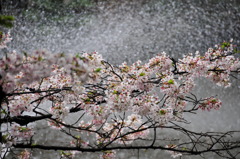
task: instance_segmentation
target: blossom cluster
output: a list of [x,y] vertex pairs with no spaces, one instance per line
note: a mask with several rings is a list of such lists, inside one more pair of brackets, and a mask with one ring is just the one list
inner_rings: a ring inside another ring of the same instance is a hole
[[222,103],[219,99],[212,97],[205,99],[204,102],[203,102],[199,105],[199,109],[200,108],[203,110],[209,110],[210,111],[212,109],[216,109],[216,110],[220,109],[220,108],[222,104]]
[[[34,55],[32,56],[18,54],[14,51],[7,54],[0,59],[0,83],[1,87],[5,93],[10,95],[7,102],[2,103],[2,107],[6,110],[9,110],[10,115],[14,116],[18,116],[24,112],[31,112],[34,105],[34,101],[38,99],[47,94],[46,92],[50,90],[57,89],[62,89],[65,87],[71,87],[77,91],[82,88],[83,83],[85,82],[88,77],[88,72],[87,63],[84,63],[81,59],[76,56],[66,56],[63,54],[49,54],[44,51],[36,51]],[[57,97],[52,96],[48,98],[44,98],[44,100],[55,100]],[[42,92],[44,93],[37,93]]]
[[138,138],[142,138],[146,137],[149,133],[149,129],[144,125],[143,124],[142,120],[140,115],[134,114],[131,115],[127,117],[127,120],[120,119],[116,119],[111,123],[105,123],[103,127],[104,136],[99,136],[97,133],[97,140],[99,144],[104,144],[115,140],[116,143],[121,144],[131,144],[134,140]]
[[25,150],[23,151],[22,151],[18,157],[20,159],[30,159],[31,153],[29,151]]
[[70,108],[66,107],[64,103],[62,102],[58,102],[54,103],[54,104],[50,109],[50,113],[54,116],[52,117],[61,121],[62,120],[68,115],[69,111],[68,109]]
[[[182,153],[177,152],[173,151],[165,151],[167,152],[172,155],[171,156],[171,157],[176,158],[182,156]],[[177,145],[169,144],[171,145],[167,145],[164,147],[169,148],[177,148]]]
[[6,93],[10,93],[17,89],[26,87],[30,84],[34,82],[38,82],[45,78],[50,77],[56,73],[53,70],[55,65],[57,65],[58,69],[63,68],[64,75],[70,76],[73,81],[77,79],[82,82],[85,81],[88,76],[88,70],[85,63],[80,59],[74,56],[66,56],[63,54],[51,54],[44,51],[36,51],[33,56],[24,55],[18,54],[14,52],[4,55],[0,61],[0,66],[1,70],[0,73],[1,77],[0,82],[3,89]]
[[13,144],[17,144],[15,143],[23,141],[25,142],[26,141],[34,135],[34,132],[32,128],[30,127],[25,126],[21,126],[17,124],[13,124],[15,125],[12,125],[11,130],[11,135]]
[[7,48],[7,43],[8,43],[13,39],[11,38],[10,37],[10,32],[6,33],[2,33],[1,31],[0,36],[0,49]]
[[104,151],[103,153],[100,157],[100,159],[112,159],[116,157],[116,151],[110,150],[108,151]]

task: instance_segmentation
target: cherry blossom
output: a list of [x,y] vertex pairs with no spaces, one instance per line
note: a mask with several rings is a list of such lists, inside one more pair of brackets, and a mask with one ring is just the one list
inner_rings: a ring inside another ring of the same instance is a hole
[[[171,151],[165,151],[167,152],[172,155],[171,156],[171,157],[176,158],[182,156],[182,154],[177,152]],[[177,148],[177,146],[175,145],[166,145],[166,148]]]
[[99,157],[102,159],[114,159],[116,156],[116,152],[114,151],[104,151],[102,155]]
[[8,43],[13,39],[11,38],[10,37],[10,32],[6,33],[2,33],[1,35],[0,42],[0,49],[6,48],[7,47],[7,43]]
[[216,110],[220,109],[221,105],[222,107],[222,103],[219,99],[212,97],[205,99],[204,102],[202,102],[199,106],[199,108],[203,109],[201,110],[206,110],[210,111],[212,109],[216,109]]
[[[36,51],[31,54],[21,54],[14,51],[4,54],[0,59],[0,91],[3,96],[1,99],[1,118],[2,122],[7,129],[2,133],[4,137],[4,144],[3,148],[6,149],[22,144],[31,143],[31,138],[38,133],[34,131],[34,126],[28,123],[40,120],[46,120],[48,124],[46,125],[69,136],[70,149],[62,151],[61,156],[67,158],[72,158],[76,155],[78,151],[91,151],[88,149],[93,149],[97,151],[102,151],[101,158],[105,159],[116,158],[116,150],[110,149],[111,145],[130,146],[134,145],[136,140],[147,140],[155,133],[155,137],[151,145],[154,146],[156,139],[156,129],[166,127],[176,122],[186,122],[183,115],[187,112],[196,113],[198,109],[207,110],[218,110],[222,105],[221,100],[213,96],[199,99],[193,92],[194,88],[198,87],[195,82],[197,78],[207,78],[219,86],[226,87],[231,87],[231,77],[233,73],[239,74],[240,64],[239,59],[234,56],[234,46],[230,43],[225,42],[221,45],[218,45],[214,48],[210,48],[205,54],[197,52],[194,54],[188,54],[177,60],[166,55],[166,53],[162,53],[152,58],[145,64],[139,61],[129,65],[125,62],[118,66],[114,66],[104,60],[102,56],[96,52],[77,54],[55,54],[42,50]],[[168,144],[166,147],[173,158],[183,155],[179,153],[177,144]],[[10,37],[7,33],[0,45],[2,48],[6,48],[6,43],[10,41]],[[18,156],[21,158],[29,158],[30,154],[26,149]],[[77,117],[75,122],[71,123],[67,120],[74,112]],[[48,105],[47,109],[41,105]]]
[[25,141],[29,139],[34,135],[34,130],[33,132],[32,128],[24,126],[19,126],[18,124],[14,124],[13,126],[12,124],[11,131],[11,136],[12,138],[14,143],[21,141]]
[[22,151],[18,157],[20,159],[30,159],[31,153],[29,151],[25,150],[23,151]]

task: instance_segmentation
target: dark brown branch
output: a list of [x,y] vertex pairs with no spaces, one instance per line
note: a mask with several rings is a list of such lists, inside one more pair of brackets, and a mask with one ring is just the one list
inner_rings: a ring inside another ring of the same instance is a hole
[[50,114],[46,114],[48,115],[38,116],[30,116],[26,115],[24,116],[8,117],[1,119],[0,124],[5,123],[10,123],[14,122],[17,123],[22,126],[25,125],[29,124],[29,123],[44,119],[50,118],[53,116]]
[[[5,123],[10,123],[14,122],[17,123],[22,126],[37,121],[50,118],[52,117],[52,114],[41,114],[41,116],[30,116],[26,115],[22,116],[8,117],[2,118],[0,122],[0,124]],[[77,112],[83,110],[78,106],[76,107],[74,107],[70,109],[70,113],[72,113]]]
[[172,151],[181,153],[185,153],[195,155],[197,155],[208,152],[217,152],[222,151],[231,150],[235,149],[240,148],[240,145],[235,145],[230,147],[224,148],[217,148],[197,151],[191,150],[178,149],[174,148],[169,148],[162,146],[122,146],[104,147],[88,148],[76,147],[58,146],[52,146],[33,144],[14,144],[16,145],[12,145],[16,148],[27,148],[34,149],[53,150],[59,150],[72,151],[91,152],[100,152],[110,150],[138,150],[143,149],[164,150]]

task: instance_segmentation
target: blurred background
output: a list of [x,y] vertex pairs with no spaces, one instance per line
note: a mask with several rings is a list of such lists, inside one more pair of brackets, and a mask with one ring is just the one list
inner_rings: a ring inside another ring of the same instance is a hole
[[[14,27],[10,30],[14,41],[9,45],[9,50],[15,49],[19,52],[26,52],[30,53],[35,50],[44,49],[54,53],[64,52],[69,54],[76,53],[97,51],[108,61],[113,64],[120,64],[125,61],[130,64],[137,60],[145,62],[152,57],[163,51],[172,57],[177,58],[181,58],[183,54],[193,53],[198,50],[203,54],[208,48],[225,41],[233,39],[236,44],[240,44],[240,0],[133,0],[0,0],[0,10],[1,14],[12,15],[15,17]],[[192,123],[185,126],[195,131],[221,131],[240,130],[240,106],[239,101],[240,97],[239,80],[233,80],[232,86],[226,89],[216,86],[211,82],[207,80],[199,79],[197,88],[193,92],[199,97],[204,97],[217,95],[223,101],[223,106],[220,111],[204,112],[200,111],[198,115],[194,115],[188,114],[185,118]],[[123,151],[119,152],[118,157],[122,159],[128,158],[133,159],[150,159],[169,158],[169,155],[162,151]],[[33,158],[59,158],[58,153],[47,151],[48,152],[34,151]],[[44,123],[39,123],[39,130],[45,138],[43,142],[52,142],[58,137],[47,135],[49,130],[44,130]],[[98,154],[84,154],[79,158],[97,158]],[[204,155],[209,159],[218,157],[212,154]],[[181,158],[202,158],[194,156],[187,157]],[[161,134],[168,136],[168,131]]]

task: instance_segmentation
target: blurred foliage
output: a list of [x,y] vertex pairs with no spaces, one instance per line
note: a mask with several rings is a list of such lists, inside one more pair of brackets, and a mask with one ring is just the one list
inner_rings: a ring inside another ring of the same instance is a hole
[[[86,21],[88,21],[88,17],[94,14],[94,13],[98,13],[98,6],[103,4],[112,6],[112,4],[116,4],[116,5],[125,1],[126,0],[0,0],[2,7],[2,12],[5,13],[13,15],[19,18],[19,19],[24,18],[24,19],[32,22],[36,22],[41,21],[40,26],[45,26],[45,24],[49,24],[50,25],[49,21],[51,22],[58,23],[62,23],[62,22],[78,26],[83,24]],[[71,19],[78,14],[80,18],[76,21],[75,19],[71,21],[72,20],[68,20]],[[131,1],[150,1],[148,0],[128,0]],[[80,17],[83,12],[85,18],[84,20]]]
[[62,22],[72,17],[77,13],[86,13],[90,15],[92,12],[96,10],[92,9],[97,6],[97,2],[100,0],[0,0],[2,5],[2,12],[14,15],[21,15],[23,16],[19,18],[22,18],[27,19],[32,22],[41,20],[58,22]]
[[67,10],[71,9],[72,10],[78,10],[85,9],[89,7],[94,6],[95,2],[99,1],[97,0],[2,0],[3,9],[4,7],[6,8],[23,9],[39,9],[50,12],[55,12],[59,10],[67,9]]
[[13,27],[13,25],[14,17],[12,16],[4,15],[0,15],[0,26],[7,27],[5,28],[9,28]]
[[14,17],[13,16],[5,15],[0,15],[0,40],[1,42],[4,36],[4,33],[3,32],[4,28],[12,28],[13,26]]
[[59,10],[60,9],[61,11],[68,10],[73,10],[77,11],[83,9],[87,8],[85,7],[89,7],[93,6],[93,0],[33,0],[29,3],[29,7],[30,6],[34,8],[40,8],[50,12],[55,12]]
[[[22,12],[23,11],[29,11],[33,13],[36,12],[36,14],[38,14],[37,10],[43,11],[47,13],[54,14],[60,14],[65,15],[69,13],[81,13],[87,11],[95,11],[95,10],[99,4],[104,4],[102,3],[109,4],[115,4],[122,3],[127,0],[2,0],[1,0],[2,10],[7,10],[7,11],[11,10],[15,11],[17,10]],[[148,0],[128,0],[129,1],[140,1],[138,2],[145,1],[150,1]]]

